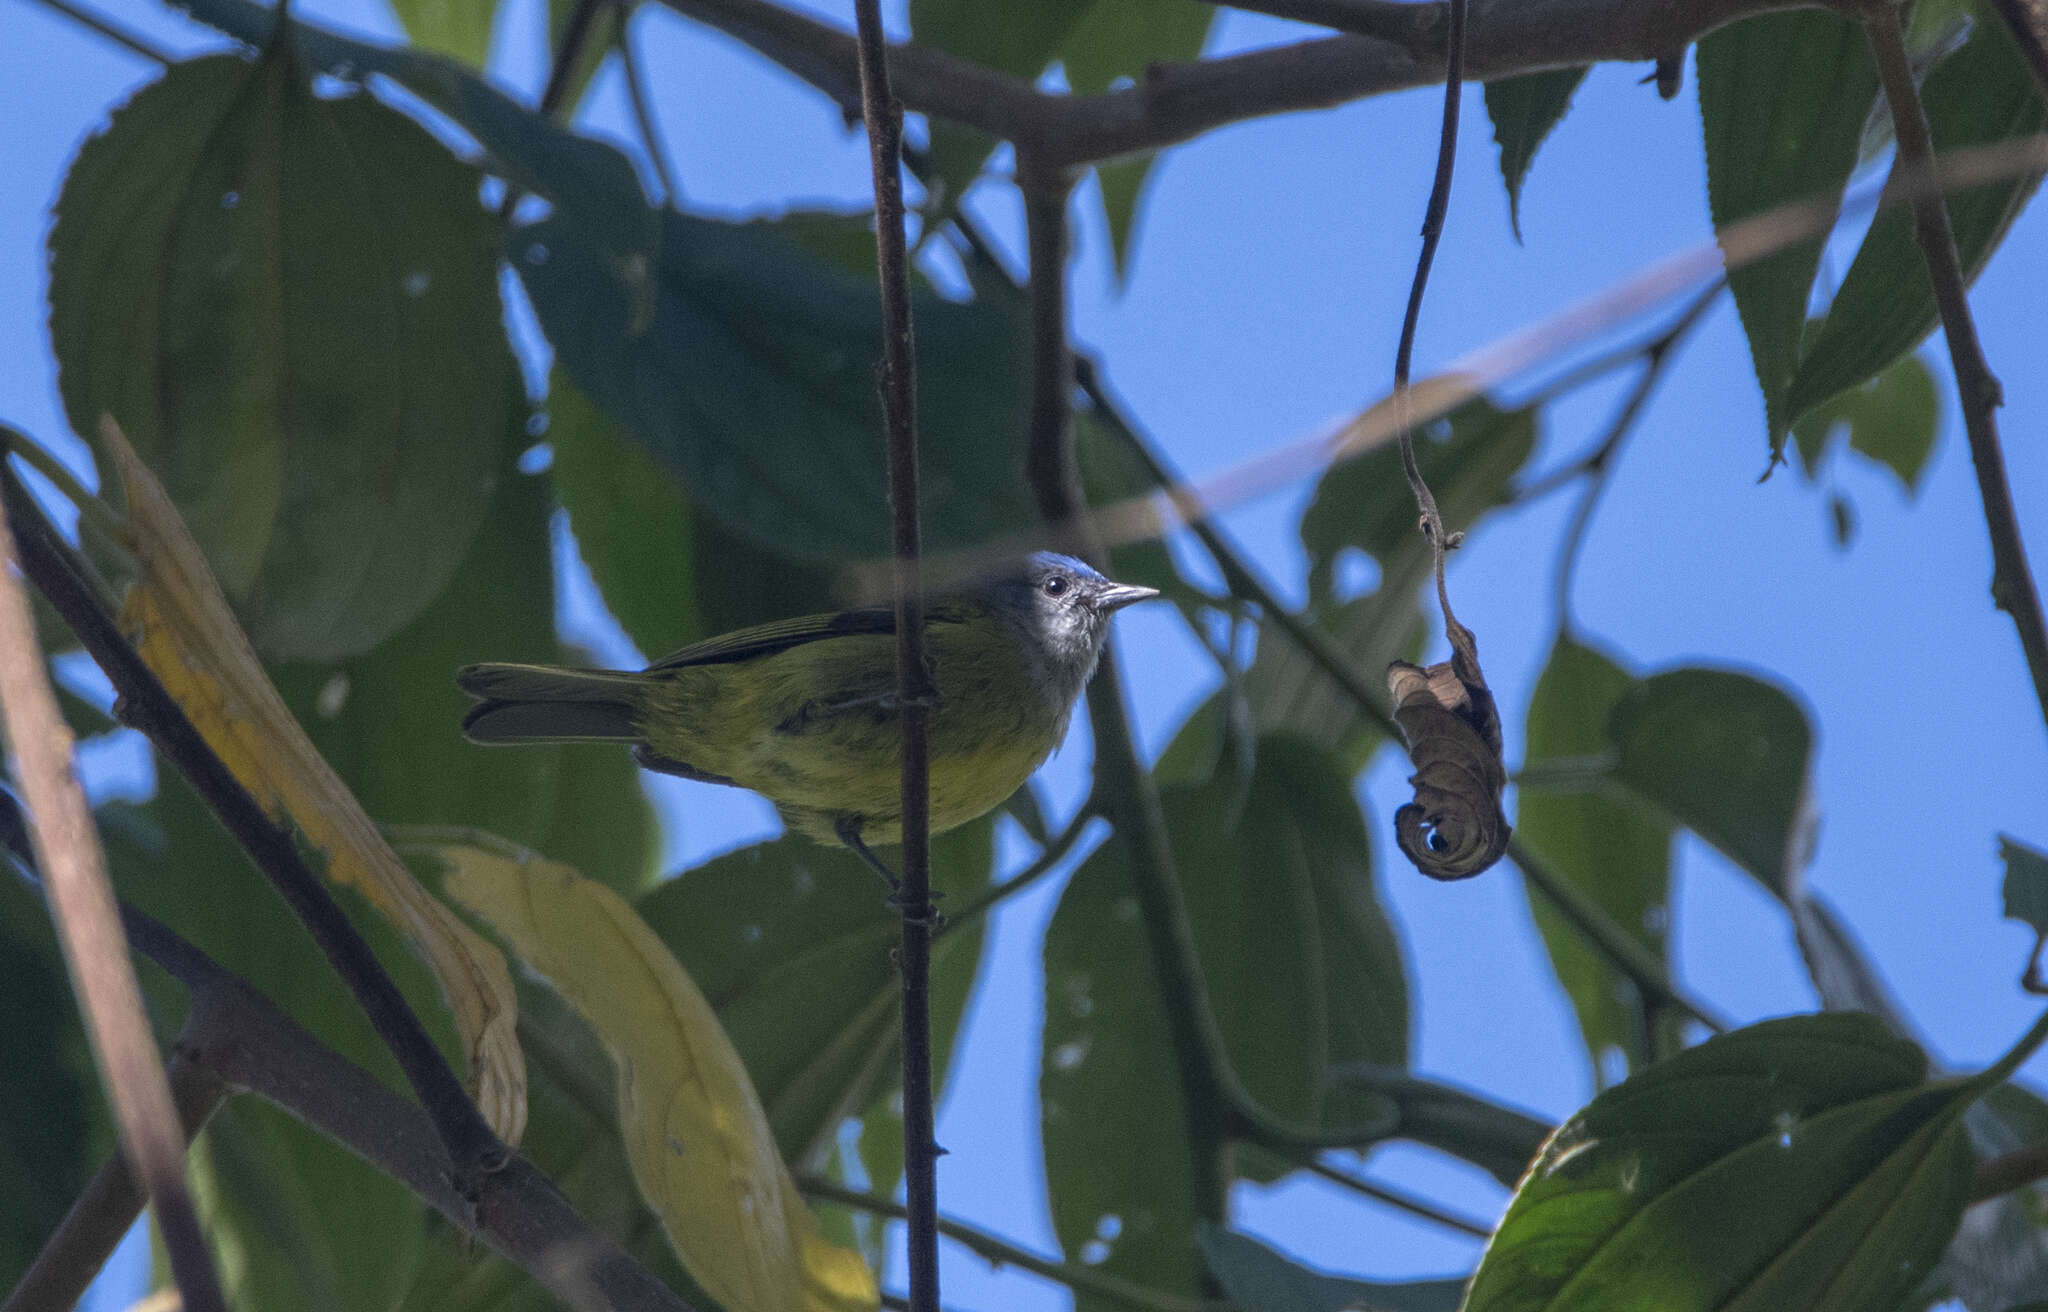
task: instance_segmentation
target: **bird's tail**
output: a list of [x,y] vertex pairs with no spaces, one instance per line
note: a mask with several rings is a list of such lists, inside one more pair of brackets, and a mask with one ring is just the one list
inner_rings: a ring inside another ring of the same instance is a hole
[[643,735],[636,725],[642,675],[623,672],[572,669],[528,664],[492,663],[467,666],[457,674],[457,684],[480,702],[466,714],[461,727],[469,741],[480,743],[603,741],[640,741]]

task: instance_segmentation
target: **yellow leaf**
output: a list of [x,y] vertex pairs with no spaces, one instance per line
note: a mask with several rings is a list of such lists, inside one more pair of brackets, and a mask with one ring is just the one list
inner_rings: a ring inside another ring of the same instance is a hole
[[355,888],[396,927],[433,971],[457,1021],[478,1106],[493,1129],[510,1144],[518,1142],[527,1114],[525,1067],[515,1034],[516,997],[504,957],[416,882],[349,790],[315,748],[272,685],[200,552],[167,495],[110,418],[102,420],[102,442],[111,455],[126,498],[128,544],[139,574],[124,600],[122,617],[142,656],[224,763],[274,818],[289,819],[325,858],[329,878]]
[[616,893],[559,863],[461,845],[438,849],[449,865],[445,891],[488,923],[592,1025],[617,1065],[620,1123],[636,1182],[692,1277],[729,1312],[850,1312],[879,1306],[875,1277],[857,1253],[826,1241],[779,1155],[763,1108],[740,1058],[708,1002],[655,934]]

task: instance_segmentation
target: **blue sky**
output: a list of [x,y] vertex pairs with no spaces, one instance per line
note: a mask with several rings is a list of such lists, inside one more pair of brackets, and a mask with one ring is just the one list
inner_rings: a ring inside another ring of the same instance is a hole
[[[1945,393],[1941,439],[1915,498],[1884,469],[1836,451],[1820,481],[1854,501],[1860,528],[1848,551],[1834,546],[1824,492],[1787,470],[1764,483],[1763,412],[1736,317],[1724,299],[1679,358],[1627,448],[1582,553],[1573,604],[1579,632],[1640,671],[1701,662],[1761,671],[1797,689],[1818,725],[1814,802],[1822,823],[1810,883],[1845,915],[1942,1062],[1980,1066],[2004,1049],[2037,1012],[2014,985],[2032,935],[1999,917],[1997,831],[2048,847],[2048,741],[2009,622],[1989,606],[1990,557],[1960,424]],[[1149,192],[1129,283],[1115,284],[1104,229],[1084,188],[1076,241],[1075,332],[1155,439],[1187,473],[1205,475],[1327,427],[1385,390],[1432,162],[1440,97],[1432,91],[1231,127],[1168,154]],[[1698,117],[1688,62],[1686,90],[1667,104],[1629,66],[1596,69],[1529,174],[1516,245],[1478,90],[1468,90],[1456,190],[1417,349],[1419,375],[1709,236]],[[1511,868],[1459,885],[1432,884],[1394,857],[1387,817],[1404,796],[1402,763],[1386,758],[1360,781],[1387,901],[1411,952],[1420,1070],[1557,1118],[1592,1091],[1573,1020],[1544,959]],[[866,148],[829,103],[727,39],[651,6],[636,19],[674,167],[690,207],[735,216],[868,201]],[[47,211],[74,147],[152,68],[30,0],[11,0],[11,38],[0,51],[0,121],[8,122],[0,222],[0,415],[33,434],[64,434],[42,309]],[[941,1119],[943,1209],[1043,1252],[1052,1248],[1036,1150],[1037,942],[1059,891],[1053,880],[1004,909]],[[1692,992],[1743,1022],[1815,1007],[1784,914],[1746,877],[1690,838],[1678,853],[1674,913],[1678,970]],[[1514,763],[1522,711],[1555,632],[1551,563],[1574,497],[1561,493],[1497,520],[1453,559],[1452,588],[1502,704]],[[2048,223],[2026,213],[1971,298],[1994,367],[2006,380],[2006,460],[2037,573],[2048,571],[2048,392],[2036,376]],[[1467,1270],[1477,1245],[1310,1183],[1240,1193],[1240,1222],[1309,1262],[1376,1277]],[[1144,745],[1155,751],[1214,680],[1206,661],[1165,607],[1129,611],[1118,624]],[[1298,598],[1303,565],[1293,526],[1311,489],[1303,483],[1231,510],[1229,529]],[[772,812],[663,782],[683,861],[773,829]],[[1420,1150],[1387,1149],[1369,1169],[1479,1217],[1492,1217],[1504,1193],[1480,1173]],[[959,1307],[1061,1308],[1059,1290],[948,1249],[946,1301]],[[1557,466],[1598,439],[1620,390],[1610,382],[1550,408],[1538,468]],[[530,94],[545,72],[535,0],[506,0],[492,72]],[[216,44],[203,32],[136,0],[104,12],[182,52]],[[397,29],[377,0],[295,4],[299,15],[385,36]],[[1303,28],[1230,13],[1212,38],[1212,52],[1293,39]],[[583,116],[591,130],[630,143],[622,81],[601,78]],[[1084,724],[1041,782],[1065,806],[1079,798],[1089,759]],[[1022,219],[1012,191],[984,184],[971,205],[1014,253]],[[623,641],[573,588],[564,618],[623,662]],[[1839,277],[1854,246],[1836,242],[1820,278]]]

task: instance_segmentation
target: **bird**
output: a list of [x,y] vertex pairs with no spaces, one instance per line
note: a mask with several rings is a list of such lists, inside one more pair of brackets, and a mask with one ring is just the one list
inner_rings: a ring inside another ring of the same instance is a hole
[[[901,842],[900,725],[896,678],[896,622],[892,607],[866,607],[765,623],[693,644],[637,672],[507,663],[469,664],[456,675],[458,686],[477,700],[461,723],[466,738],[480,744],[615,742],[630,745],[643,768],[757,792],[775,804],[789,827],[819,841],[844,844],[894,887],[895,877],[869,846]],[[1008,798],[1062,742],[1073,706],[1095,669],[1115,611],[1158,595],[1155,588],[1113,582],[1076,557],[1040,550],[928,599],[924,634],[935,694],[929,713],[930,831],[936,834],[978,818]]]

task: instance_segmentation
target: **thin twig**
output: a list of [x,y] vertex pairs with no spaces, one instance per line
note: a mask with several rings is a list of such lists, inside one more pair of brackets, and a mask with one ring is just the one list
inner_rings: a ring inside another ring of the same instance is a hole
[[936,931],[938,937],[970,925],[995,906],[1027,888],[1059,866],[1070,853],[1097,814],[1085,804],[1061,832],[1048,841],[1034,860],[1016,874],[986,889],[949,912]]
[[73,737],[62,719],[41,654],[7,511],[0,509],[0,709],[48,902],[103,1085],[113,1108],[122,1146],[154,1208],[184,1306],[196,1312],[225,1312],[226,1304],[184,1175],[184,1137],[128,955],[94,822],[72,767]]
[[902,184],[902,108],[891,89],[888,53],[877,0],[856,0],[862,116],[870,143],[883,332],[879,385],[886,432],[895,573],[896,691],[901,723],[901,866],[896,897],[901,907],[902,1057],[909,1297],[913,1312],[939,1312],[940,1294],[936,1238],[936,1158],[929,1004],[930,953],[935,912],[930,893],[928,716],[936,696],[924,644],[924,609],[919,564],[921,545],[913,331]]
[[629,100],[644,147],[663,192],[664,202],[671,207],[679,206],[681,194],[661,136],[646,87],[639,48],[633,37],[630,21],[621,25],[620,52]]
[[[1064,1285],[1078,1293],[1087,1294],[1145,1312],[1231,1312],[1235,1305],[1211,1300],[1194,1299],[1153,1290],[1105,1271],[1046,1258],[961,1222],[940,1217],[937,1231],[994,1264],[1013,1266]],[[899,1220],[905,1218],[905,1208],[891,1199],[845,1187],[824,1177],[806,1174],[797,1178],[798,1189],[813,1198]]]
[[2048,1142],[2028,1145],[2008,1153],[1978,1161],[1969,1198],[1971,1202],[1981,1202],[2029,1185],[2048,1179]]
[[39,0],[42,4],[135,54],[162,66],[175,62],[174,57],[104,18],[66,0]]
[[562,109],[576,65],[581,61],[585,49],[598,24],[601,13],[613,4],[616,0],[576,0],[576,4],[564,26],[539,103],[539,114],[551,118]]
[[1991,591],[1995,605],[2012,616],[2044,719],[2048,719],[2048,626],[2028,562],[2005,468],[1995,411],[2002,402],[2001,386],[1986,360],[1968,304],[1966,286],[1944,196],[1930,184],[1935,175],[1932,139],[1905,48],[1899,13],[1892,5],[1872,5],[1862,20],[1892,115],[1897,145],[1896,171],[1910,186],[1917,239],[1928,271],[1948,346],[1994,562]]
[[407,1001],[302,855],[292,834],[274,822],[207,742],[132,645],[66,545],[4,464],[0,464],[0,490],[18,535],[24,572],[58,611],[114,686],[122,722],[140,730],[206,803],[307,928],[392,1053],[443,1138],[463,1191],[474,1192],[478,1178],[502,1162],[507,1154]]
[[1579,555],[1595,509],[1610,480],[1615,456],[1628,434],[1632,432],[1675,352],[1675,347],[1719,295],[1718,285],[1701,296],[1673,326],[1644,349],[1644,368],[1619,408],[1601,440],[1579,466],[1591,479],[1570,523],[1557,561],[1554,592],[1559,632],[1569,632],[1573,580]]
[[1310,1171],[1320,1177],[1363,1196],[1434,1223],[1482,1240],[1490,1236],[1492,1228],[1398,1189],[1362,1178],[1338,1169],[1319,1157],[1311,1157],[1302,1164]]

